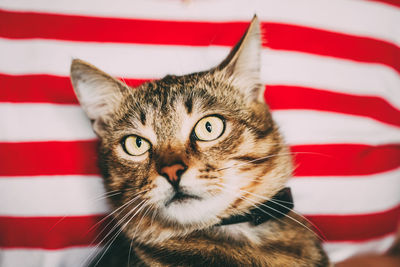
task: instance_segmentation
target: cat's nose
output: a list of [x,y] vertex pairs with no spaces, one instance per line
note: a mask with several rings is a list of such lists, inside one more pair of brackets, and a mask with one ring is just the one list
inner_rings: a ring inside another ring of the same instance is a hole
[[168,166],[166,166],[162,167],[160,172],[173,186],[177,186],[179,184],[181,176],[186,170],[187,168],[188,167],[183,164],[179,163]]

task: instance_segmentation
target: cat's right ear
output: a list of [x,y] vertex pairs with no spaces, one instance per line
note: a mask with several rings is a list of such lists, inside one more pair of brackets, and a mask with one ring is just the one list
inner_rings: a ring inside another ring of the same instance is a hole
[[125,84],[86,62],[78,59],[74,59],[71,64],[70,77],[76,95],[83,109],[89,118],[93,123],[93,128],[96,133],[100,135],[106,124],[108,118],[119,106],[123,98],[123,93],[130,89]]
[[230,81],[249,101],[257,101],[263,99],[263,86],[260,79],[261,59],[262,38],[261,33],[260,22],[255,14],[246,32],[224,60],[216,69],[217,73],[222,74],[224,79]]

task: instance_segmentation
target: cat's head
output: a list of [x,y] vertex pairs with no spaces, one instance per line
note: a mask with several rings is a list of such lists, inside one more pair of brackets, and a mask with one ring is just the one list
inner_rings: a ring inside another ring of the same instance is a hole
[[260,81],[260,62],[261,40],[259,23],[256,16],[243,37],[220,65],[208,71],[181,76],[167,76],[160,80],[148,82],[134,89],[83,61],[74,59],[71,69],[71,79],[81,105],[93,123],[93,127],[100,139],[100,164],[107,189],[116,193],[110,199],[115,208],[124,207],[114,214],[121,219],[124,215],[126,221],[131,218],[134,224],[139,224],[138,218],[145,218],[141,223],[155,223],[162,226],[186,229],[198,229],[219,223],[221,219],[245,212],[274,195],[283,187],[292,170],[290,158],[263,99],[263,87]]

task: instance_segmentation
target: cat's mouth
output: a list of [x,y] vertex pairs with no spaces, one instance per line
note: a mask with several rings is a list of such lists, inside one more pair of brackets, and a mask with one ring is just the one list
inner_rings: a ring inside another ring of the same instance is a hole
[[176,191],[170,200],[167,201],[165,205],[167,208],[170,204],[175,203],[182,203],[186,202],[190,200],[200,200],[202,199],[198,196],[185,193],[180,191]]

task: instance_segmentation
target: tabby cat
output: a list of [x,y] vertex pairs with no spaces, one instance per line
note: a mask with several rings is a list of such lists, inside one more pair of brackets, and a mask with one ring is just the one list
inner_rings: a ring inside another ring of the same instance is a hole
[[258,20],[255,16],[245,34],[223,62],[211,70],[180,76],[169,75],[160,80],[147,82],[134,89],[85,62],[77,59],[73,60],[71,68],[71,79],[78,98],[100,140],[99,162],[111,205],[114,226],[109,235],[111,241],[105,244],[106,251],[98,256],[91,264],[99,266],[329,266],[328,259],[322,249],[318,237],[312,232],[303,218],[291,211],[290,195],[284,185],[292,173],[292,158],[264,101],[260,73],[261,34]]

